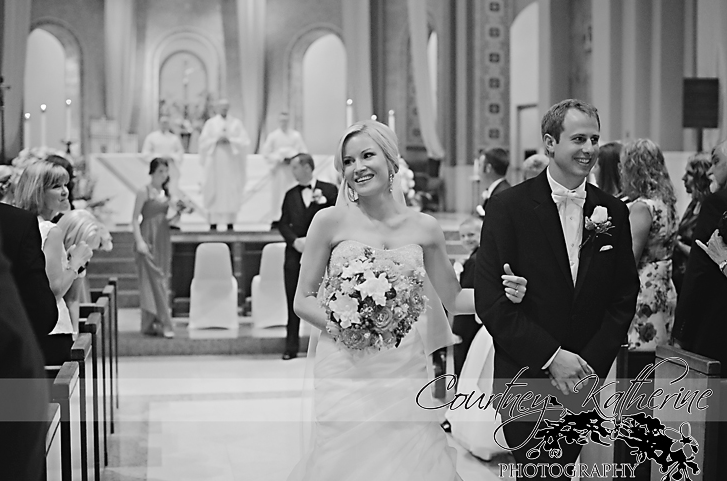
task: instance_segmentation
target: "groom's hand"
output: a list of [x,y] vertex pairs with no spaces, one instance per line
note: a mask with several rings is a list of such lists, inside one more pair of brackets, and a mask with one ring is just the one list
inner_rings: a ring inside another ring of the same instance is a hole
[[565,349],[561,349],[557,354],[548,368],[553,385],[559,389],[565,396],[574,391],[575,385],[583,378],[595,372],[582,357]]

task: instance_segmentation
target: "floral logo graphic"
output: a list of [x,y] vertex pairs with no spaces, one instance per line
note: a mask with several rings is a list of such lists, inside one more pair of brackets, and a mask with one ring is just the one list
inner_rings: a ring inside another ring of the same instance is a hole
[[601,416],[596,409],[576,414],[565,408],[564,413],[558,421],[543,420],[534,438],[542,440],[525,454],[530,459],[536,459],[544,449],[551,458],[560,458],[563,452],[561,442],[584,445],[591,441],[604,446],[610,446],[609,441],[620,440],[631,448],[631,454],[635,455],[638,463],[651,460],[658,464],[664,481],[681,480],[691,480],[690,475],[700,474],[700,469],[695,460],[695,455],[699,450],[699,445],[691,435],[691,428],[689,422],[683,422],[678,430],[666,427],[658,418],[642,413],[624,415],[618,420],[609,420]]

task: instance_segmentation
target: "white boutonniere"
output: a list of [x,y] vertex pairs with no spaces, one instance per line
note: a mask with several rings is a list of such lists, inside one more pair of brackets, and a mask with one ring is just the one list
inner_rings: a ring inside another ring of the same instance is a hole
[[608,215],[608,211],[606,207],[602,206],[596,206],[591,216],[585,218],[585,229],[591,232],[581,245],[582,248],[590,239],[602,234],[611,235],[608,231],[615,227],[611,221],[612,218]]
[[327,203],[327,199],[323,194],[321,190],[322,189],[315,189],[313,192],[312,196],[312,200],[318,204],[321,205]]

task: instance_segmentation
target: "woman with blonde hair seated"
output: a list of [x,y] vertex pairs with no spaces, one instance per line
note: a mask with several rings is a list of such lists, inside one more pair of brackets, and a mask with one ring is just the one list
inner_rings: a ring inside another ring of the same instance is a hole
[[63,242],[63,232],[51,221],[67,203],[69,175],[64,168],[51,162],[39,161],[28,166],[21,175],[16,188],[14,200],[16,206],[32,213],[38,217],[42,246],[46,261],[46,273],[52,290],[56,298],[59,316],[56,324],[41,347],[48,365],[61,364],[70,357],[70,348],[77,333],[77,326],[73,325],[68,309],[63,297],[70,288],[74,280],[82,274],[86,265],[92,256],[92,251],[85,242],[81,242],[66,249]]
[[[111,250],[110,235],[106,229],[91,212],[83,209],[78,209],[65,213],[56,224],[63,231],[64,247],[68,250],[84,241],[92,250]],[[79,323],[79,304],[91,302],[90,287],[89,282],[84,272],[73,282],[71,287],[64,296],[67,305],[74,325]]]

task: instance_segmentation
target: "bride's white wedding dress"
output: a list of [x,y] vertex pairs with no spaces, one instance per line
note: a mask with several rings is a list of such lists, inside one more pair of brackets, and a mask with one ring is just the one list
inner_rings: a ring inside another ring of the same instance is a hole
[[[455,467],[456,451],[449,446],[434,411],[422,409],[419,405],[434,406],[429,387],[423,389],[430,379],[427,372],[428,356],[426,352],[425,328],[419,320],[397,348],[371,352],[349,350],[325,334],[320,337],[315,358],[314,379],[314,423],[308,449],[290,477],[289,481],[309,480],[314,481],[384,481],[388,480],[445,481],[459,480]],[[377,256],[388,256],[400,263],[403,269],[413,270],[423,268],[423,252],[421,246],[413,244],[390,250],[376,249],[352,240],[347,240],[338,244],[332,251],[328,267],[330,275],[339,274],[346,260],[359,256],[366,247],[376,250]]]

